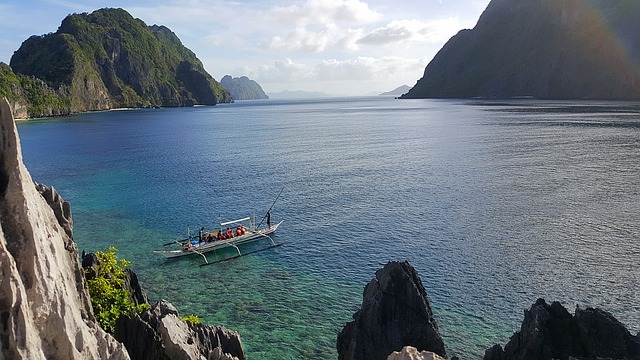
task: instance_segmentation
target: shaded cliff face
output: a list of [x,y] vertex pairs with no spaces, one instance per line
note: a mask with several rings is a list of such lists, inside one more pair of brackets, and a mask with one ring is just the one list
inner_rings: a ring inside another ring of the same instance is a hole
[[257,82],[248,78],[245,76],[238,78],[232,78],[231,76],[227,75],[222,78],[220,82],[223,87],[229,91],[234,100],[268,99],[269,98]]
[[640,99],[640,26],[637,20],[640,16],[640,2],[629,0],[524,0],[520,1],[492,0],[473,30],[463,30],[449,40],[426,68],[423,76],[403,98],[457,98],[488,97],[492,98],[529,97],[544,99]]
[[8,102],[4,98],[0,103],[0,188],[0,316],[2,323],[0,330],[1,349],[0,358],[17,359],[107,359],[129,359],[126,349],[97,325],[92,312],[86,284],[78,259],[77,247],[69,235],[71,231],[71,221],[69,208],[52,189],[40,187],[41,195],[38,191],[23,163],[17,132]]
[[29,37],[12,56],[10,67],[18,74],[32,76],[43,80],[61,95],[69,98],[69,113],[125,107],[213,105],[219,102],[229,102],[231,98],[227,91],[207,73],[199,59],[183,45],[174,33],[164,26],[148,26],[122,9],[102,9],[89,14],[73,14],[65,18],[56,33]]

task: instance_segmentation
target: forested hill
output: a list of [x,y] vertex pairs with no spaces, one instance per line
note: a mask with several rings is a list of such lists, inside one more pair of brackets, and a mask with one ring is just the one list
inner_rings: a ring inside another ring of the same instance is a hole
[[492,0],[473,30],[463,30],[449,40],[426,68],[423,76],[403,98],[461,98],[484,97],[492,98],[531,97],[545,99],[640,99],[640,5],[638,0]]
[[92,13],[73,14],[66,17],[56,32],[41,36],[32,36],[24,42],[11,59],[10,66],[17,75],[41,80],[54,90],[65,109],[55,109],[59,105],[44,106],[44,110],[36,109],[28,103],[29,117],[126,107],[191,106],[196,104],[213,105],[219,102],[230,102],[232,96],[206,72],[201,62],[192,51],[183,46],[178,37],[169,29],[163,26],[147,26],[142,20],[134,18],[123,9],[100,9]]

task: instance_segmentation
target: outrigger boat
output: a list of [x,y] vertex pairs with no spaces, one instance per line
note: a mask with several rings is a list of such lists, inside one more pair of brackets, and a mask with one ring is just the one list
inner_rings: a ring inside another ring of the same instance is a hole
[[[185,239],[175,241],[164,245],[177,244],[180,249],[165,251],[154,251],[170,259],[197,254],[203,257],[206,265],[235,258],[282,245],[282,243],[276,243],[270,235],[274,233],[282,223],[282,221],[274,225],[261,229],[254,228],[254,221],[252,217],[244,218],[220,223],[220,229],[215,231],[204,232],[200,235],[194,237],[190,236]],[[213,262],[209,262],[205,254],[209,252],[229,247],[233,247],[237,252],[238,255]],[[254,241],[262,238],[267,238],[271,241],[271,245],[265,248],[247,253],[242,253],[238,245]],[[227,231],[223,230],[227,226]],[[231,230],[232,226],[236,230]],[[246,222],[247,227],[243,226]]]
[[[229,221],[219,223],[219,229],[206,232],[201,227],[197,236],[192,236],[189,229],[187,238],[182,239],[163,244],[163,246],[174,245],[179,246],[179,249],[166,251],[154,251],[154,253],[160,254],[169,259],[178,258],[196,254],[202,256],[205,261],[201,266],[209,265],[223,261],[229,260],[282,245],[284,243],[276,243],[271,236],[284,221],[281,221],[275,225],[271,225],[270,216],[270,212],[283,190],[281,190],[276,199],[258,225],[256,227],[254,217],[251,216],[240,219]],[[229,247],[233,248],[237,251],[237,255],[210,262],[207,258],[205,254],[210,252]],[[268,238],[272,244],[268,247],[243,253],[240,250],[239,245],[255,241],[262,238]],[[266,217],[267,221],[267,228],[259,228]]]

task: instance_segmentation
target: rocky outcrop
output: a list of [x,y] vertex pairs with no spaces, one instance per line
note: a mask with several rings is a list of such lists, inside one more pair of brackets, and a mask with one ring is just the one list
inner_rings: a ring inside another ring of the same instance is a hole
[[0,103],[0,213],[0,318],[2,322],[0,329],[1,350],[0,358],[13,359],[129,359],[126,348],[97,325],[91,307],[86,284],[78,258],[77,247],[57,217],[55,211],[40,194],[23,163],[18,135],[8,102],[3,99]]
[[427,66],[423,76],[403,98],[470,98],[477,97],[494,98],[531,97],[541,99],[640,99],[640,29],[637,25],[637,20],[640,15],[640,1],[582,0],[492,0],[473,30],[463,30],[450,39]]
[[409,346],[405,346],[402,350],[398,352],[394,352],[388,356],[387,360],[446,360],[433,352],[424,351],[420,352],[414,347]]
[[[10,67],[19,77],[28,101],[27,109],[29,117],[61,115],[86,111],[128,107],[140,107],[214,105],[220,102],[231,102],[231,96],[205,69],[195,54],[184,46],[173,32],[164,26],[148,26],[142,21],[134,18],[123,9],[101,9],[89,14],[73,14],[66,17],[56,32],[40,36],[33,36],[26,40],[11,58]],[[26,83],[33,88],[28,91]]]
[[258,83],[256,81],[252,80],[245,76],[238,78],[233,78],[229,75],[225,75],[220,82],[223,87],[229,91],[234,100],[268,99],[269,98]]
[[385,359],[394,351],[399,351],[405,346],[412,346],[421,351],[425,350],[434,352],[442,357],[446,357],[444,344],[439,332],[438,326],[432,314],[427,294],[415,269],[407,262],[390,262],[381,269],[377,271],[374,279],[364,288],[362,308],[353,315],[354,321],[347,323],[337,337],[337,347],[339,359],[346,360],[359,359],[366,360]]
[[188,323],[180,319],[177,311],[171,304],[164,301],[160,301],[140,315],[122,316],[118,319],[113,335],[126,346],[133,359],[146,360],[192,359],[225,360],[245,360],[245,355],[239,335],[235,332],[222,327]]
[[590,308],[584,309],[577,307],[573,316],[559,303],[554,301],[550,306],[544,299],[538,299],[530,310],[525,311],[525,317],[520,330],[513,335],[503,349],[500,345],[496,345],[485,352],[484,360],[546,360],[557,359],[561,360],[574,359],[640,359],[640,334],[632,336],[626,328],[609,313],[603,310]]

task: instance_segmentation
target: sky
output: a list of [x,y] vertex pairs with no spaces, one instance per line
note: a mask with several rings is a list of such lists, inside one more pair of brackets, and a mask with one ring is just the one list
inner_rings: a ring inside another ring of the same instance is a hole
[[1,0],[0,5],[0,61],[8,64],[14,51],[30,36],[55,32],[65,16],[72,13],[91,12],[102,7],[121,7],[148,25],[156,24],[167,26],[179,37],[185,46],[194,51],[209,73],[218,81],[227,74],[235,77],[246,76],[258,82],[267,94],[285,91],[314,91],[334,95],[370,95],[392,90],[401,85],[413,86],[422,77],[425,67],[451,36],[463,29],[473,28],[490,0],[234,0],[41,0]]

